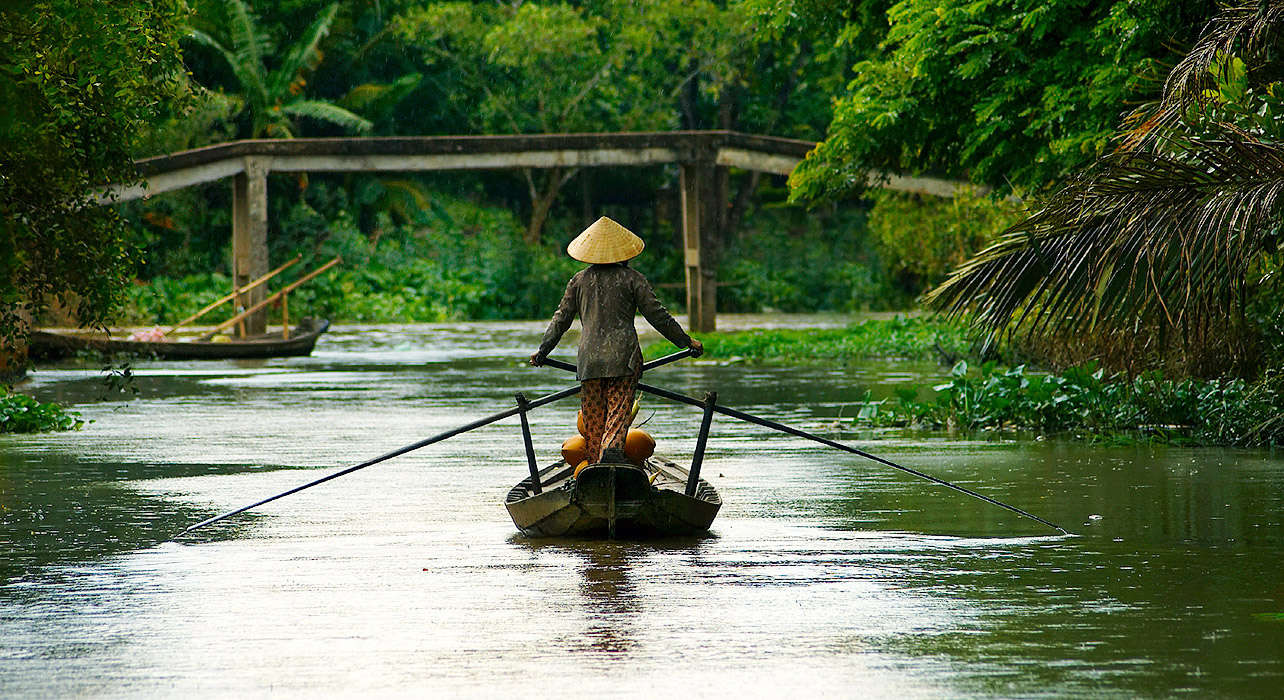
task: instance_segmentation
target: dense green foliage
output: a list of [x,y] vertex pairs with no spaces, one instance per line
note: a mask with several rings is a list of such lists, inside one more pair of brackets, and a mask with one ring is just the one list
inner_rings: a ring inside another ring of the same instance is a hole
[[11,392],[0,386],[0,433],[24,433],[79,429],[84,423],[78,412],[65,410],[55,403],[42,403],[26,395]]
[[1007,329],[1074,339],[1094,354],[1107,347],[1128,348],[1123,359],[1133,366],[1164,366],[1182,374],[1252,376],[1263,370],[1262,346],[1277,338],[1281,317],[1278,277],[1284,257],[1284,237],[1279,226],[1284,190],[1284,65],[1276,48],[1284,35],[1284,2],[1268,2],[1226,7],[1169,75],[1161,101],[1137,111],[1121,148],[1080,173],[931,294],[930,301],[949,312],[971,314],[992,333]]
[[[436,192],[428,214],[412,224],[381,223],[377,235],[366,235],[347,209],[353,202],[346,196],[330,201],[328,185],[314,180],[305,197],[284,213],[281,239],[273,254],[281,259],[303,252],[305,261],[284,274],[281,285],[338,254],[346,263],[291,294],[291,313],[324,316],[336,321],[397,322],[478,319],[521,319],[546,317],[556,305],[568,278],[582,266],[565,255],[563,244],[579,231],[560,218],[553,221],[559,240],[531,246],[523,242],[523,227],[510,210]],[[790,206],[753,211],[724,255],[719,304],[724,311],[847,311],[900,308],[909,303],[913,293],[893,288],[881,268],[864,227],[862,211],[852,208],[821,215]],[[176,250],[173,268],[188,274],[155,276],[147,283],[130,287],[123,321],[139,324],[174,322],[226,293],[231,281],[219,272],[199,271],[214,266],[217,252],[200,253],[184,261]],[[665,303],[679,310],[683,301],[681,260],[671,222],[641,219],[635,227],[647,242],[647,250],[633,264],[653,282]],[[215,323],[231,315],[230,304],[204,318]],[[182,209],[155,201],[152,206],[182,218]],[[179,195],[174,204],[188,201]]]
[[43,0],[0,5],[0,172],[0,348],[24,332],[24,317],[42,310],[53,298],[75,311],[82,324],[105,324],[133,270],[132,247],[126,244],[124,223],[113,209],[94,205],[95,188],[136,182],[130,151],[134,137],[181,97],[183,84],[178,44],[179,26],[185,9],[182,0],[155,0],[144,3]]
[[898,288],[911,295],[915,295],[943,281],[949,273],[971,255],[984,248],[1020,217],[1020,206],[1007,200],[996,200],[972,188],[963,188],[951,199],[910,195],[885,191],[870,194],[875,204],[869,214],[870,237],[886,271]]
[[[712,360],[738,360],[755,362],[803,364],[820,363],[841,363],[877,357],[891,357],[911,359],[926,359],[964,356],[973,351],[963,325],[934,319],[898,316],[885,320],[871,319],[852,324],[845,328],[796,330],[784,329],[705,334],[698,335],[705,348],[705,356]],[[665,341],[646,345],[644,353],[648,360],[673,352],[672,345]]]
[[[825,141],[790,178],[797,197],[827,197],[864,186],[869,175],[880,172],[935,174],[994,186],[1039,189],[1104,152],[1122,111],[1155,90],[1156,68],[1171,58],[1171,46],[1188,42],[1208,11],[1208,3],[1189,0],[1138,3],[1126,1],[1085,3],[1080,0],[949,0],[901,0],[888,8],[886,31],[876,49],[867,49],[853,67],[853,79],[837,102]],[[847,15],[848,5],[817,0],[764,9],[774,22],[784,21],[777,13],[792,17],[797,4],[811,5],[812,13],[846,25],[843,36],[869,43],[873,26],[865,14]]]
[[[770,131],[789,118],[788,130],[814,136],[826,100],[806,73],[824,72],[831,62],[811,50],[811,42],[794,37],[769,42],[753,33],[739,3],[716,3],[705,0],[646,0],[642,2],[524,3],[437,2],[410,8],[393,19],[391,31],[421,63],[416,68],[427,75],[429,83],[444,87],[437,106],[454,117],[449,128],[456,133],[556,133],[671,130],[681,128],[743,128]],[[538,243],[551,208],[572,177],[585,178],[576,167],[522,170],[530,209],[526,242]],[[715,119],[702,116],[713,108]]]
[[1273,370],[1256,383],[1238,379],[1202,380],[1171,380],[1153,372],[1130,378],[1123,375],[1110,375],[1092,366],[1072,368],[1060,374],[1035,374],[1020,366],[1004,370],[990,362],[971,372],[966,362],[957,363],[948,382],[935,386],[936,398],[921,402],[915,389],[900,390],[896,399],[864,403],[856,422],[865,425],[910,427],[964,431],[1003,430],[1029,431],[1041,435],[1071,434],[1099,439],[1142,439],[1190,444],[1264,446],[1284,444],[1284,374]]

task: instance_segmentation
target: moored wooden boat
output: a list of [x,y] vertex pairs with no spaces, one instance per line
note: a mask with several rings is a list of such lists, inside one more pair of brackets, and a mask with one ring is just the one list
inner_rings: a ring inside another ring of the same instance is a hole
[[63,358],[82,350],[92,350],[108,354],[122,353],[141,356],[151,356],[163,359],[233,359],[305,356],[311,353],[318,339],[330,326],[329,320],[304,318],[291,332],[287,339],[279,332],[246,338],[221,341],[190,340],[136,341],[112,338],[99,334],[34,331],[29,339],[29,352],[32,359],[47,360]]
[[534,494],[532,476],[522,480],[509,492],[505,504],[514,523],[524,534],[535,537],[596,536],[636,538],[689,535],[707,532],[723,503],[715,489],[703,479],[698,479],[692,497],[685,494],[689,471],[671,461],[652,456],[640,466],[626,462],[594,464],[583,469],[578,478],[574,478],[572,467],[560,461],[538,472],[542,491]]

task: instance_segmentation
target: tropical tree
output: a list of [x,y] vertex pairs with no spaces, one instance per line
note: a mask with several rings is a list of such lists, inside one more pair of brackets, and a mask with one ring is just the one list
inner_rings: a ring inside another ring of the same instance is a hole
[[827,136],[789,179],[794,199],[811,200],[841,196],[864,187],[872,175],[882,172],[935,175],[1008,189],[1037,190],[1104,154],[1123,106],[1149,98],[1172,45],[1188,43],[1209,11],[1205,0],[1157,0],[1153,2],[1060,0],[904,0],[894,3],[817,0],[749,0],[776,24],[812,26],[840,25],[838,42],[852,50],[851,81],[835,101]]
[[5,3],[0,9],[0,185],[0,356],[26,334],[28,321],[55,299],[71,310],[81,324],[99,326],[106,322],[129,281],[133,251],[124,223],[112,208],[98,206],[97,196],[105,186],[135,184],[139,179],[130,154],[134,137],[170,103],[182,99],[183,78],[178,36],[187,11],[182,0],[155,0],[145,3],[103,3],[90,0],[43,0],[25,3]]
[[1074,177],[1033,213],[964,265],[928,296],[929,303],[952,314],[970,312],[991,333],[1006,329],[1076,338],[1102,337],[1127,345],[1130,357],[1176,358],[1186,372],[1205,374],[1229,370],[1247,373],[1257,369],[1256,332],[1245,317],[1255,295],[1280,272],[1284,184],[1284,65],[1279,52],[1284,26],[1284,1],[1227,4],[1205,27],[1193,50],[1170,71],[1160,100],[1132,114],[1117,149]]
[[[453,115],[454,133],[559,133],[674,129],[689,121],[702,90],[719,90],[718,70],[727,63],[724,57],[740,43],[728,38],[728,27],[743,32],[744,20],[706,0],[647,0],[636,3],[520,3],[515,5],[441,1],[404,13],[394,23],[395,33],[421,56],[428,81],[440,85],[438,110]],[[531,207],[526,240],[538,242],[547,216],[563,187],[578,173],[577,167],[522,171]],[[709,77],[702,85],[697,76]]]
[[209,16],[199,17],[190,30],[191,39],[216,51],[224,60],[238,85],[243,111],[249,117],[249,137],[292,138],[298,134],[295,119],[306,118],[334,124],[351,131],[362,132],[370,130],[371,122],[355,113],[327,100],[304,97],[306,75],[317,69],[322,59],[319,45],[329,32],[339,9],[338,3],[325,7],[295,43],[288,47],[271,69],[268,64],[276,57],[274,44],[261,29],[250,9],[243,0],[224,0],[210,8]]

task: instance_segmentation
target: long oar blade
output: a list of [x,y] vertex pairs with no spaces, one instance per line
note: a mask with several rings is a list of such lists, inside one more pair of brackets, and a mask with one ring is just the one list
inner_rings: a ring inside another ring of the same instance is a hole
[[[850,446],[827,439],[787,425],[715,404],[713,410],[722,414],[792,435],[815,441],[833,448],[852,453],[968,495],[1038,522],[1059,531],[1064,534],[1069,534],[1065,529],[1049,521],[1021,509],[952,483],[917,470],[900,465],[878,456]],[[640,383],[638,389],[677,402],[703,408],[705,403],[694,398],[664,389]]]
[[[517,407],[486,417],[405,446],[385,454],[256,502],[210,518],[185,529],[179,536],[184,535],[194,530],[323,483],[449,438],[518,414],[521,409]],[[527,403],[527,410],[541,406],[576,394],[581,390],[581,386],[574,386]]]

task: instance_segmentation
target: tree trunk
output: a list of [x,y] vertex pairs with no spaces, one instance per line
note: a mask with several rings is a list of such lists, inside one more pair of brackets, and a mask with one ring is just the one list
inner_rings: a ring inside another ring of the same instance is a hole
[[[699,91],[699,83],[698,72],[693,70],[691,77],[679,92],[679,107],[684,128],[688,130],[696,130],[700,128],[700,121],[698,109]],[[696,65],[696,61],[692,60],[692,69]]]
[[527,244],[534,245],[540,242],[543,228],[549,213],[562,187],[578,172],[578,168],[553,168],[541,172],[540,183],[536,184],[536,179],[530,169],[525,169],[524,173],[527,181],[532,210],[524,238]]
[[25,376],[28,364],[27,349],[27,338],[31,330],[32,324],[31,316],[20,307],[16,314],[18,321],[14,336],[8,340],[0,339],[0,383],[15,383]]

